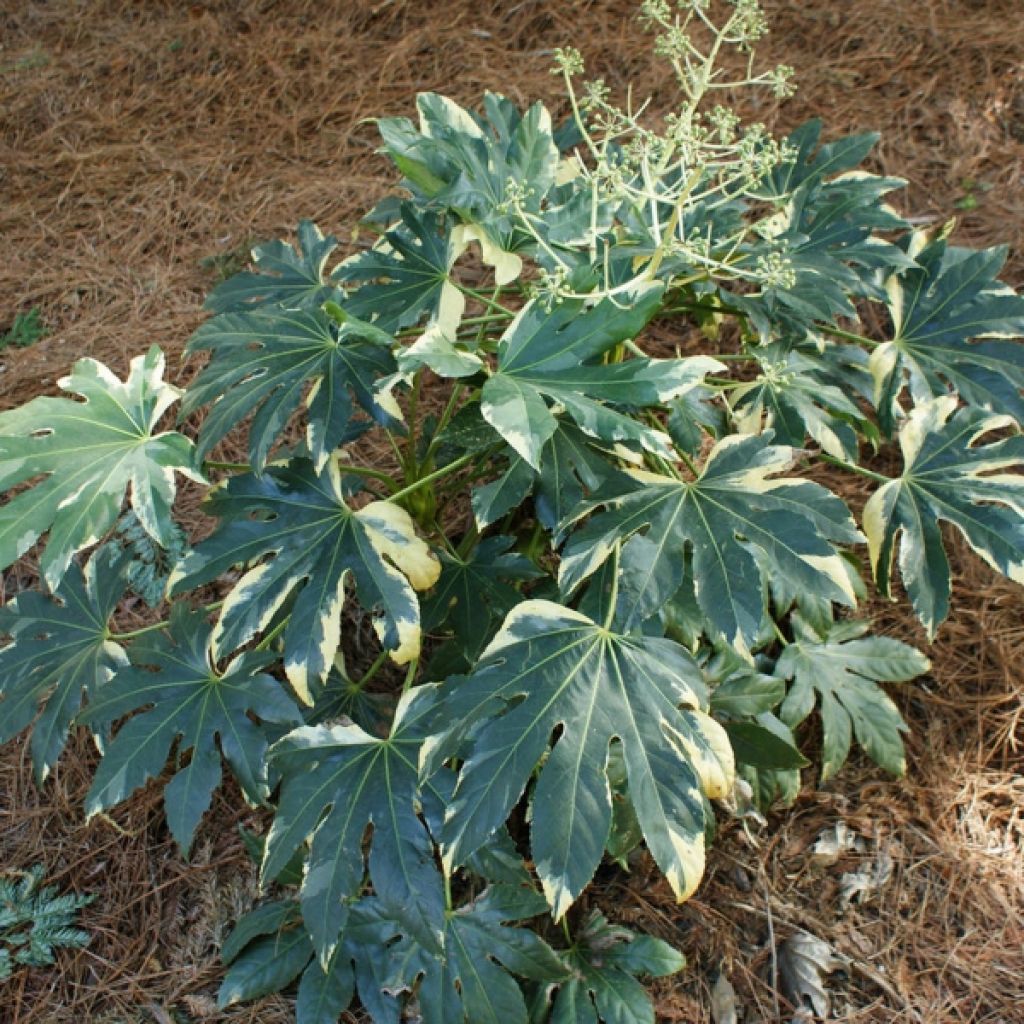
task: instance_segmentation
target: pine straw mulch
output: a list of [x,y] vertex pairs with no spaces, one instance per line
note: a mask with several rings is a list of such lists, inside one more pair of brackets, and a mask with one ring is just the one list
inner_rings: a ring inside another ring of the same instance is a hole
[[[560,103],[549,69],[551,48],[572,42],[614,89],[668,95],[627,0],[370,0],[348,3],[78,0],[73,5],[23,1],[0,9],[0,238],[0,330],[19,312],[38,305],[51,334],[31,348],[0,352],[0,407],[11,407],[46,389],[81,355],[95,355],[123,373],[130,356],[159,343],[179,380],[181,347],[199,321],[202,295],[254,240],[287,235],[300,217],[311,217],[349,242],[348,228],[392,184],[367,116],[410,113],[415,92],[435,88],[473,105],[488,87],[524,103],[537,97]],[[649,865],[599,876],[592,899],[614,918],[643,927],[679,944],[691,958],[687,972],[656,986],[659,1021],[706,1021],[713,978],[724,971],[750,1021],[792,1018],[775,982],[771,940],[803,928],[831,942],[850,965],[830,978],[835,1018],[853,1022],[1020,1022],[1024,950],[1024,842],[1020,665],[1024,656],[1021,592],[957,548],[954,616],[929,651],[934,673],[897,694],[912,729],[908,780],[890,781],[859,759],[822,790],[808,785],[793,811],[772,816],[768,828],[727,824],[697,898],[678,909]],[[256,890],[234,826],[250,817],[230,789],[218,795],[188,866],[177,855],[163,824],[158,788],[151,787],[111,815],[85,824],[81,808],[95,756],[79,737],[44,788],[34,786],[23,741],[0,750],[0,870],[45,863],[51,880],[98,896],[81,918],[94,937],[87,950],[60,956],[60,970],[21,971],[0,992],[1,1024],[206,1021],[279,1023],[291,1019],[283,998],[219,1014],[213,1007],[219,941]],[[773,100],[749,112],[783,130],[817,114],[830,134],[879,129],[873,168],[910,179],[902,209],[921,223],[945,220],[960,203],[958,241],[1012,246],[1008,281],[1024,280],[1024,75],[1018,62],[1024,43],[1018,0],[862,0],[858,4],[771,0],[764,59],[795,65],[801,92],[780,108]],[[842,822],[862,840],[833,866],[814,869],[808,851],[821,832]],[[889,867],[883,888],[840,913],[841,875],[871,864]],[[870,608],[885,631],[924,642],[905,609],[876,602]],[[31,570],[20,567],[4,580],[8,596],[22,586]],[[200,529],[194,494],[183,504],[183,516]],[[838,484],[855,505],[864,497],[848,480]]]

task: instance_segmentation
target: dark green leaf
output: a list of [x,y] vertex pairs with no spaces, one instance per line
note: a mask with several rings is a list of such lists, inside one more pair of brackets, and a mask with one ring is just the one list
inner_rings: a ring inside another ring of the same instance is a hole
[[296,978],[310,962],[312,950],[308,935],[300,925],[294,924],[258,938],[246,946],[233,960],[219,989],[217,1006],[224,1008],[238,1002],[255,999],[281,990]]
[[150,778],[160,774],[177,739],[179,756],[191,750],[191,758],[168,783],[164,794],[168,823],[182,852],[188,852],[195,830],[221,780],[219,747],[246,793],[256,802],[268,796],[266,769],[267,735],[250,715],[268,723],[295,724],[302,720],[298,709],[276,679],[261,670],[277,659],[271,653],[251,651],[238,656],[221,671],[216,670],[210,650],[211,627],[202,614],[189,612],[180,604],[174,608],[167,638],[158,634],[132,647],[133,667],[122,667],[89,704],[79,719],[96,729],[148,705],[149,709],[125,722],[106,748],[85,803],[90,816],[121,801]]
[[438,322],[441,329],[453,335],[462,314],[465,299],[449,278],[451,269],[460,252],[443,220],[433,213],[418,211],[411,203],[401,207],[401,225],[386,233],[377,247],[345,260],[334,272],[334,279],[347,285],[359,285],[342,300],[345,310],[353,316],[389,333],[417,324],[427,317]]
[[742,649],[757,637],[765,610],[764,576],[766,572],[785,574],[809,591],[845,604],[855,603],[846,571],[832,542],[854,542],[861,539],[845,505],[833,494],[813,482],[775,477],[792,463],[792,449],[770,445],[770,436],[731,436],[717,443],[697,481],[689,482],[651,474],[636,474],[631,491],[583,506],[576,518],[597,505],[605,508],[572,534],[564,550],[560,570],[560,585],[570,593],[608,558],[618,542],[626,542],[622,550],[623,582],[620,586],[617,620],[628,630],[661,609],[683,584],[686,550],[692,551],[696,596],[711,631]]
[[512,581],[528,581],[543,575],[529,559],[510,550],[516,538],[501,535],[485,538],[464,558],[442,552],[440,558],[442,565],[440,577],[429,597],[424,600],[422,609],[423,627],[427,632],[453,631],[458,645],[473,661],[493,634],[495,626],[521,598],[519,591],[512,585]]
[[776,346],[763,346],[755,352],[763,370],[754,381],[737,387],[732,393],[733,406],[739,416],[756,429],[760,428],[763,416],[764,427],[772,430],[778,443],[801,447],[809,434],[828,455],[855,463],[858,458],[858,430],[864,430],[864,417],[857,405],[841,388],[823,378],[817,365],[797,350],[786,352]]
[[511,974],[539,981],[551,982],[565,977],[568,971],[558,956],[535,932],[505,924],[542,914],[547,908],[544,899],[530,889],[505,885],[493,885],[474,901],[445,916],[443,933],[427,946],[410,937],[403,940],[393,952],[396,975],[410,985],[418,978],[417,997],[423,1024],[526,1024],[527,1016],[523,994]]
[[125,589],[125,562],[112,549],[95,553],[83,572],[73,564],[52,598],[30,590],[22,593],[0,611],[0,632],[11,634],[12,642],[0,649],[0,743],[9,740],[33,721],[41,703],[44,707],[33,729],[31,747],[36,776],[41,783],[56,763],[65,744],[70,725],[81,705],[83,693],[91,699],[127,658],[122,648],[108,638],[107,625]]
[[924,233],[915,233],[902,243],[920,266],[891,276],[886,284],[888,308],[893,324],[893,338],[873,350],[869,366],[875,379],[875,400],[883,427],[891,433],[899,415],[898,398],[907,380],[915,403],[954,391],[967,403],[999,413],[1008,413],[1024,426],[1024,345],[1011,339],[1024,337],[1024,298],[996,278],[1008,255],[1004,246],[978,251],[949,247],[943,237],[930,241]]
[[641,407],[663,403],[698,385],[705,374],[723,366],[708,357],[670,360],[631,359],[620,363],[601,364],[593,361],[621,341],[634,337],[661,306],[662,285],[651,285],[586,308],[582,300],[563,301],[548,311],[538,299],[531,302],[517,316],[499,343],[498,372],[486,380],[480,402],[484,417],[521,457],[539,471],[543,446],[557,430],[557,421],[547,402],[558,404],[590,436],[612,443],[629,440],[666,455],[670,452],[668,437],[613,409],[612,404]]
[[382,425],[395,426],[397,409],[374,391],[377,379],[395,370],[388,337],[369,325],[348,317],[340,324],[320,310],[269,309],[220,315],[202,325],[190,339],[186,352],[211,351],[211,360],[188,389],[182,405],[182,418],[206,405],[210,407],[203,424],[199,448],[202,457],[247,416],[254,413],[249,432],[249,454],[255,469],[262,472],[272,447],[305,395],[308,411],[307,444],[319,469],[339,445],[357,436],[363,427],[353,420],[356,403]]
[[755,767],[779,770],[789,770],[801,768],[809,763],[795,746],[755,722],[734,722],[723,723],[738,763],[750,764]]
[[589,1021],[610,1024],[654,1024],[655,1016],[651,998],[637,979],[640,975],[663,976],[678,972],[686,965],[683,956],[666,943],[650,936],[636,934],[624,928],[611,925],[599,911],[592,910],[567,957],[574,972],[572,978],[558,986],[550,1018],[551,1024],[582,1024]]
[[241,647],[263,629],[290,595],[296,598],[284,636],[286,673],[304,702],[312,703],[311,683],[325,680],[339,645],[341,616],[348,575],[354,578],[356,593],[366,609],[381,613],[375,624],[385,646],[400,665],[418,655],[420,644],[419,606],[413,589],[427,589],[435,583],[441,567],[426,544],[416,536],[411,517],[396,504],[377,500],[355,511],[344,500],[340,470],[333,459],[319,474],[308,460],[297,459],[282,467],[272,467],[263,476],[237,475],[209,495],[208,510],[225,520],[216,532],[185,558],[170,585],[174,594],[214,579],[238,564],[261,562],[242,577],[226,601],[213,639],[219,655]]
[[680,899],[693,892],[703,871],[705,811],[702,793],[722,795],[731,787],[731,751],[719,726],[699,710],[704,689],[698,668],[683,649],[665,639],[614,635],[583,615],[547,601],[533,600],[516,606],[468,679],[449,683],[442,691],[439,719],[455,721],[433,752],[435,760],[460,750],[467,730],[472,730],[469,756],[464,760],[443,833],[445,863],[460,864],[504,822],[543,756],[547,756],[533,792],[531,810],[533,859],[557,919],[561,917],[590,880],[604,852],[612,819],[607,765],[612,739],[621,739],[631,798],[651,851]]
[[264,306],[278,305],[288,309],[316,309],[337,290],[323,283],[325,263],[337,243],[333,236],[324,237],[318,227],[310,221],[302,220],[298,228],[299,251],[284,241],[275,241],[256,246],[251,254],[257,269],[236,274],[216,287],[206,299],[205,308],[221,313],[248,310]]
[[704,673],[710,684],[711,692],[710,704],[712,712],[734,718],[751,718],[776,706],[785,697],[785,686],[778,678],[758,670],[732,648],[724,648],[715,652],[714,656],[704,667]]
[[300,844],[313,837],[301,893],[302,913],[322,966],[328,963],[345,925],[350,899],[360,891],[365,874],[362,851],[364,835],[372,823],[373,837],[369,855],[369,872],[377,897],[390,916],[419,941],[429,945],[444,926],[444,900],[441,879],[433,860],[433,845],[416,812],[419,749],[424,738],[423,719],[430,710],[430,693],[420,690],[400,703],[390,735],[384,739],[374,738],[354,724],[302,727],[288,734],[271,749],[270,760],[285,778],[277,811],[267,842],[262,872],[265,879],[273,878]]

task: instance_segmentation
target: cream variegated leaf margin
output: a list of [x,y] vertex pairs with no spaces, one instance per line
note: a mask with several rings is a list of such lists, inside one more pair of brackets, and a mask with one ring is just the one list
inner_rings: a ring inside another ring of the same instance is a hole
[[450,275],[453,265],[466,246],[462,243],[457,244],[441,217],[429,211],[419,211],[410,204],[402,204],[400,223],[384,235],[373,248],[347,259],[334,270],[331,279],[355,287],[344,299],[342,305],[349,314],[391,333],[427,320],[438,325],[445,334],[453,335],[464,313],[465,297],[452,281]]
[[898,400],[906,384],[916,405],[954,391],[966,404],[1015,417],[1018,424],[1024,423],[1024,344],[1024,298],[997,277],[1006,262],[1006,246],[974,251],[947,245],[948,224],[937,236],[919,230],[900,242],[917,265],[889,276],[884,285],[892,326],[892,338],[873,348],[869,362],[881,425],[890,432],[903,414]]
[[170,547],[174,539],[171,509],[176,491],[175,472],[203,483],[195,462],[192,442],[174,430],[155,434],[156,425],[170,406],[180,398],[181,391],[163,379],[165,356],[155,345],[146,355],[132,359],[128,378],[122,382],[103,364],[88,358],[77,361],[70,375],[57,381],[64,391],[81,396],[84,401],[44,396],[0,415],[0,491],[40,476],[44,478],[0,507],[0,568],[7,568],[49,530],[49,539],[39,563],[49,587],[57,587],[76,552],[101,540],[118,518],[126,492],[139,523],[161,546]]
[[957,396],[947,396],[919,405],[911,412],[898,436],[904,459],[904,472],[878,489],[865,506],[863,522],[878,590],[888,597],[897,542],[900,574],[918,616],[932,637],[949,611],[950,571],[940,529],[941,519],[954,524],[974,550],[993,568],[1019,583],[1024,583],[1024,478],[1018,471],[1024,463],[1024,437],[1019,432],[987,444],[978,443],[986,433],[1017,429],[1013,418],[968,407],[957,409]]
[[393,660],[402,665],[419,655],[421,636],[417,591],[433,586],[441,567],[427,544],[417,534],[409,514],[395,504],[377,501],[355,510],[344,500],[339,465],[334,459],[319,474],[308,460],[296,459],[283,466],[273,466],[262,477],[248,474],[232,478],[210,494],[208,509],[223,520],[218,530],[185,558],[169,585],[174,593],[208,582],[237,565],[254,565],[238,581],[225,603],[212,640],[219,657],[243,645],[269,626],[286,601],[294,599],[284,637],[284,670],[300,698],[311,704],[313,688],[327,677],[340,641],[341,615],[350,583],[363,607],[375,615],[374,626]]
[[637,486],[627,492],[581,505],[575,517],[603,508],[572,534],[564,549],[559,577],[563,592],[570,593],[600,568],[619,544],[622,552],[616,621],[629,630],[654,615],[681,588],[688,551],[692,558],[696,597],[710,633],[719,635],[743,652],[755,641],[765,613],[765,576],[781,574],[802,591],[851,606],[857,601],[836,543],[855,543],[863,539],[843,501],[817,483],[780,475],[793,464],[793,449],[770,444],[770,435],[730,436],[715,445],[698,479],[691,481],[631,470]]
[[446,734],[427,742],[425,763],[428,767],[456,754],[465,758],[441,836],[447,868],[464,862],[507,818],[539,764],[543,764],[531,796],[531,842],[533,858],[554,916],[560,919],[589,882],[602,857],[611,827],[612,799],[607,771],[610,743],[620,740],[628,778],[628,790],[648,846],[680,901],[691,896],[704,868],[705,799],[726,796],[732,789],[734,773],[732,750],[723,729],[705,713],[706,697],[700,671],[687,651],[668,639],[616,634],[576,611],[545,600],[528,600],[513,608],[471,675],[442,687],[439,719],[458,722]]

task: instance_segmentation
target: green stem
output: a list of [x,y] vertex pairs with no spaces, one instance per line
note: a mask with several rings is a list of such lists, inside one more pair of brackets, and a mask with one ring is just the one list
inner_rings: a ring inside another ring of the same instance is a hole
[[455,282],[453,282],[460,291],[483,304],[492,310],[496,314],[500,315],[507,319],[512,319],[516,314],[502,306],[497,302],[486,295],[465,285]]
[[693,474],[694,478],[699,478],[700,474],[699,470],[693,460],[683,451],[677,448],[676,452],[687,467],[689,471]]
[[[128,640],[157,631],[166,627],[171,620],[165,619],[151,625],[135,630],[122,633],[107,632],[106,639],[116,642]],[[224,600],[220,600],[203,606],[202,611],[207,612],[213,611],[219,608],[224,604]]]
[[290,616],[286,616],[257,644],[255,649],[260,651],[267,650],[278,636],[283,632],[290,620]]
[[409,429],[406,453],[406,459],[404,463],[407,480],[411,470],[414,476],[419,467],[416,454],[417,434],[417,413],[423,377],[423,369],[421,368],[415,373],[409,401]]
[[823,452],[819,452],[819,457],[825,462],[869,478],[882,483],[888,483],[894,479],[860,466],[834,457]]
[[456,380],[446,404],[439,419],[432,438],[428,446],[425,457],[425,464],[429,463],[439,443],[441,435],[451,419],[459,399],[465,389],[465,384],[460,380]]
[[604,631],[610,631],[616,608],[617,602],[619,578],[620,546],[620,542],[616,540],[612,553],[612,575],[611,592],[609,598],[609,603],[603,624]]
[[413,482],[390,496],[387,500],[397,502],[422,487],[461,468],[476,457],[475,453],[467,453],[449,464]]
[[218,470],[234,472],[247,472],[252,471],[252,467],[249,463],[235,462],[229,462],[213,460],[203,460],[203,470]]
[[380,481],[393,490],[398,486],[390,474],[383,471],[373,469],[369,467],[360,466],[344,462],[339,462],[339,469],[344,474],[348,473],[361,476]]
[[373,679],[384,663],[387,658],[389,652],[384,649],[378,656],[364,675],[358,681],[355,685],[358,689],[362,689]]
[[411,659],[406,675],[401,692],[403,697],[407,694],[411,687],[417,672],[419,657]]
[[769,617],[774,633],[783,647],[789,646],[789,642],[776,621],[770,615]]
[[816,324],[817,329],[829,335],[845,340],[873,347],[879,346],[883,342],[827,325]]

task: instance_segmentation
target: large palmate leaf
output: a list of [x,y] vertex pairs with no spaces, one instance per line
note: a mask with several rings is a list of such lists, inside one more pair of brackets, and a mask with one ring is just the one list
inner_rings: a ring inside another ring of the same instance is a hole
[[441,553],[441,574],[433,591],[423,604],[423,627],[426,631],[453,630],[457,647],[473,661],[493,634],[495,626],[522,597],[512,582],[536,579],[543,574],[528,558],[509,550],[515,542],[515,537],[497,535],[484,539],[465,557]]
[[877,585],[883,596],[888,596],[898,535],[900,573],[918,617],[931,637],[949,612],[950,574],[939,525],[942,519],[956,526],[973,549],[992,567],[1018,582],[1024,583],[1024,477],[1017,472],[998,472],[1024,465],[1024,436],[1018,434],[987,444],[976,443],[983,434],[1012,426],[1010,416],[997,416],[969,407],[958,410],[956,396],[935,399],[914,409],[899,433],[904,462],[903,474],[879,488],[865,506],[863,521]]
[[259,307],[277,305],[290,309],[315,309],[338,292],[336,288],[324,283],[324,269],[327,259],[338,243],[333,236],[324,237],[319,228],[311,221],[301,220],[298,227],[299,251],[290,244],[279,240],[256,246],[251,253],[257,270],[239,272],[216,287],[206,299],[205,308],[219,313],[249,310]]
[[746,248],[745,259],[751,263],[772,258],[773,253],[784,260],[793,274],[792,282],[767,284],[759,295],[727,294],[728,302],[748,316],[765,342],[782,331],[800,335],[812,329],[814,320],[833,322],[838,315],[856,316],[850,297],[861,295],[882,296],[873,272],[880,269],[887,273],[914,266],[913,258],[875,232],[905,229],[907,224],[885,200],[886,194],[905,185],[905,181],[852,170],[864,159],[878,138],[872,133],[849,137],[818,147],[822,122],[814,120],[800,126],[786,141],[794,156],[773,168],[754,194],[777,204],[778,212],[755,227],[764,239]]
[[767,200],[784,201],[801,185],[822,183],[830,176],[851,170],[861,164],[880,139],[878,133],[869,133],[847,136],[819,146],[823,122],[816,118],[804,123],[787,136],[786,142],[791,152],[791,157],[779,163],[767,176],[754,192],[758,197]]
[[611,741],[620,740],[632,802],[650,850],[681,900],[693,892],[701,876],[704,859],[704,796],[722,796],[732,787],[732,753],[721,727],[699,709],[705,693],[700,672],[686,651],[668,639],[616,635],[582,614],[545,600],[530,600],[515,607],[469,677],[444,686],[440,711],[456,722],[431,752],[434,759],[456,753],[468,728],[472,737],[442,834],[446,864],[462,864],[508,816],[540,761],[547,756],[532,795],[532,856],[556,918],[561,917],[590,880],[603,855],[611,824],[612,804],[607,769]]
[[1011,416],[1024,425],[1024,344],[1007,339],[1024,337],[1024,298],[996,279],[1008,253],[1004,246],[978,251],[949,247],[943,237],[929,241],[924,233],[916,233],[902,242],[920,267],[891,276],[885,284],[894,337],[874,350],[870,362],[876,388],[875,400],[883,427],[891,431],[899,412],[897,401],[906,381],[916,404],[954,390],[967,403]]
[[398,935],[398,928],[384,917],[375,901],[363,899],[353,905],[342,938],[326,971],[315,957],[311,939],[303,925],[298,901],[284,900],[261,905],[242,917],[222,946],[222,958],[229,966],[217,997],[221,1009],[240,1001],[255,999],[283,989],[301,975],[295,1002],[295,1024],[336,1024],[357,990],[363,1007],[376,1024],[399,1024],[399,1005],[396,997],[384,991],[390,964],[387,944]]
[[248,651],[231,660],[222,670],[216,669],[210,647],[212,629],[202,612],[191,612],[179,603],[173,611],[167,636],[159,634],[134,643],[131,649],[132,667],[122,667],[87,705],[79,719],[97,730],[142,707],[148,709],[126,721],[106,748],[86,800],[88,814],[95,814],[127,798],[134,790],[163,771],[175,740],[179,757],[190,750],[191,760],[177,771],[164,790],[167,821],[180,848],[187,853],[195,831],[221,781],[221,758],[217,744],[245,792],[256,802],[268,796],[266,767],[267,735],[250,715],[264,722],[287,725],[301,722],[301,712],[278,681],[263,671],[277,658],[270,652]]
[[397,409],[374,391],[376,379],[395,370],[389,336],[375,327],[342,314],[341,323],[319,310],[272,309],[223,314],[204,323],[190,339],[186,352],[209,351],[212,358],[184,395],[181,414],[183,418],[208,405],[198,449],[201,457],[248,415],[254,414],[249,431],[249,454],[255,468],[262,472],[271,448],[306,393],[308,410],[307,443],[319,469],[339,445],[357,435],[361,427],[353,421],[354,401],[380,424],[395,426]]
[[[513,449],[507,446],[499,453],[508,460],[495,479],[472,491],[471,502],[478,529],[482,530],[499,520],[533,493],[537,517],[547,530],[554,532],[558,526],[578,505],[583,498],[621,475],[609,445],[596,442],[564,415],[556,417],[556,429],[541,449],[539,473]],[[501,436],[482,420],[487,433],[486,444],[501,444]],[[472,406],[475,412],[479,417],[479,406]],[[476,451],[485,450],[482,444]]]
[[507,250],[531,243],[528,235],[514,236],[506,209],[510,181],[521,187],[519,199],[527,210],[536,214],[555,180],[560,156],[553,137],[550,114],[542,104],[536,103],[522,115],[508,99],[492,93],[485,94],[486,121],[444,97],[430,92],[418,95],[419,128],[403,117],[378,120],[385,151],[405,175],[411,191],[429,199],[432,205],[447,206],[467,222],[483,225],[493,240]]
[[676,973],[685,966],[685,958],[665,942],[648,935],[639,935],[625,928],[613,925],[597,910],[591,910],[567,955],[572,971],[571,977],[558,986],[549,1017],[546,991],[538,1001],[533,1021],[555,1024],[655,1024],[654,1008],[649,994],[637,979],[641,976],[662,977]]
[[369,873],[377,897],[387,912],[421,943],[434,944],[444,925],[444,896],[429,834],[416,812],[419,750],[424,737],[424,716],[430,712],[432,691],[417,690],[401,701],[388,737],[375,738],[354,724],[300,727],[275,743],[269,757],[284,779],[277,812],[267,840],[262,875],[272,880],[299,846],[312,837],[301,893],[302,915],[322,965],[327,966],[345,924],[351,898],[358,894],[364,882],[363,841],[369,826],[374,830],[369,851]]
[[436,321],[442,331],[453,334],[461,318],[465,302],[463,295],[450,280],[450,272],[460,252],[460,246],[452,236],[449,226],[434,213],[417,211],[411,204],[402,204],[400,226],[388,232],[375,247],[347,259],[334,272],[334,279],[347,285],[359,285],[343,300],[344,307],[353,316],[373,323],[376,327],[391,333],[418,323],[426,317]]
[[858,428],[866,429],[863,413],[846,392],[821,371],[820,363],[797,351],[784,351],[778,346],[762,346],[754,351],[761,365],[761,372],[755,380],[739,386],[732,392],[734,409],[758,431],[764,417],[764,426],[772,430],[777,443],[801,447],[809,434],[829,455],[855,463],[858,457]]
[[873,234],[879,230],[899,230],[907,225],[883,200],[887,193],[906,184],[902,180],[857,173],[820,185],[804,184],[797,189],[780,215],[773,219],[770,237],[750,248],[748,259],[771,259],[774,252],[783,258],[793,273],[793,282],[766,284],[760,296],[729,295],[729,301],[749,316],[765,341],[780,329],[800,335],[810,329],[815,320],[834,322],[838,316],[856,316],[852,298],[859,295],[880,296],[874,273],[878,269],[889,272],[914,266],[914,261],[901,248]]
[[792,449],[770,445],[770,434],[755,436],[729,436],[716,444],[697,480],[685,481],[646,473],[636,474],[632,491],[585,505],[577,518],[593,506],[605,507],[571,536],[563,552],[559,582],[568,593],[606,561],[618,542],[623,544],[617,620],[628,630],[652,615],[679,589],[684,577],[686,552],[691,551],[696,597],[710,631],[741,647],[754,642],[765,610],[765,575],[785,574],[800,588],[844,604],[856,603],[847,573],[832,542],[856,542],[861,538],[842,500],[817,484],[789,477],[773,477],[792,464]]
[[42,781],[57,762],[64,745],[70,725],[81,706],[83,694],[92,696],[128,658],[121,647],[108,638],[108,621],[126,588],[125,561],[111,550],[97,552],[82,571],[73,565],[52,598],[31,590],[22,593],[0,611],[0,633],[10,634],[12,641],[0,650],[0,741],[5,743],[33,721],[41,703],[45,705],[34,727],[30,746],[37,778]]
[[540,982],[553,982],[565,978],[569,971],[559,957],[535,932],[505,924],[534,917],[548,910],[543,897],[527,887],[494,884],[470,903],[444,915],[444,932],[428,945],[409,937],[392,949],[392,986],[399,982],[409,986],[418,983],[416,993],[422,1024],[528,1024],[525,999],[512,974]]
[[418,655],[420,644],[419,608],[414,589],[428,589],[436,580],[441,567],[426,544],[416,536],[410,515],[395,504],[377,500],[357,510],[345,503],[337,461],[331,460],[319,474],[309,460],[295,459],[286,466],[270,468],[264,475],[237,475],[209,494],[207,508],[224,521],[211,537],[196,547],[181,563],[170,585],[174,594],[212,580],[239,564],[261,562],[242,577],[225,602],[213,640],[218,656],[242,646],[264,628],[289,596],[296,598],[284,636],[286,674],[302,699],[311,704],[310,681],[324,681],[339,645],[341,613],[349,576],[364,607],[379,614],[374,626],[395,661],[405,663]]
[[820,635],[793,615],[797,638],[785,648],[774,669],[776,676],[793,682],[779,712],[781,719],[793,730],[810,715],[819,696],[823,738],[822,781],[837,773],[848,757],[852,735],[877,764],[896,775],[904,774],[906,766],[901,734],[908,729],[895,704],[877,683],[909,681],[929,670],[929,662],[919,651],[891,637],[865,636],[870,624],[850,621],[835,624],[825,635]]
[[201,482],[202,478],[194,467],[192,442],[174,431],[153,434],[157,423],[182,392],[162,379],[165,357],[155,345],[146,355],[132,359],[127,381],[119,381],[104,365],[89,358],[77,361],[70,376],[57,382],[63,390],[82,396],[85,402],[41,396],[21,407],[0,414],[0,491],[40,476],[45,478],[0,507],[0,569],[9,566],[49,530],[49,539],[39,563],[49,587],[57,587],[75,552],[100,540],[117,520],[126,491],[130,489],[131,506],[143,528],[165,548],[175,541],[170,513],[175,494],[175,470]]
[[542,448],[557,430],[558,421],[548,402],[562,408],[588,435],[609,442],[633,441],[666,456],[671,452],[667,436],[614,409],[613,405],[644,407],[667,401],[698,385],[704,375],[723,366],[709,357],[668,360],[636,359],[610,364],[598,363],[598,357],[617,344],[636,335],[661,306],[662,285],[650,285],[587,308],[581,300],[565,301],[549,310],[537,299],[527,305],[517,316],[499,343],[497,372],[486,380],[480,397],[483,416],[533,468],[540,470]]

